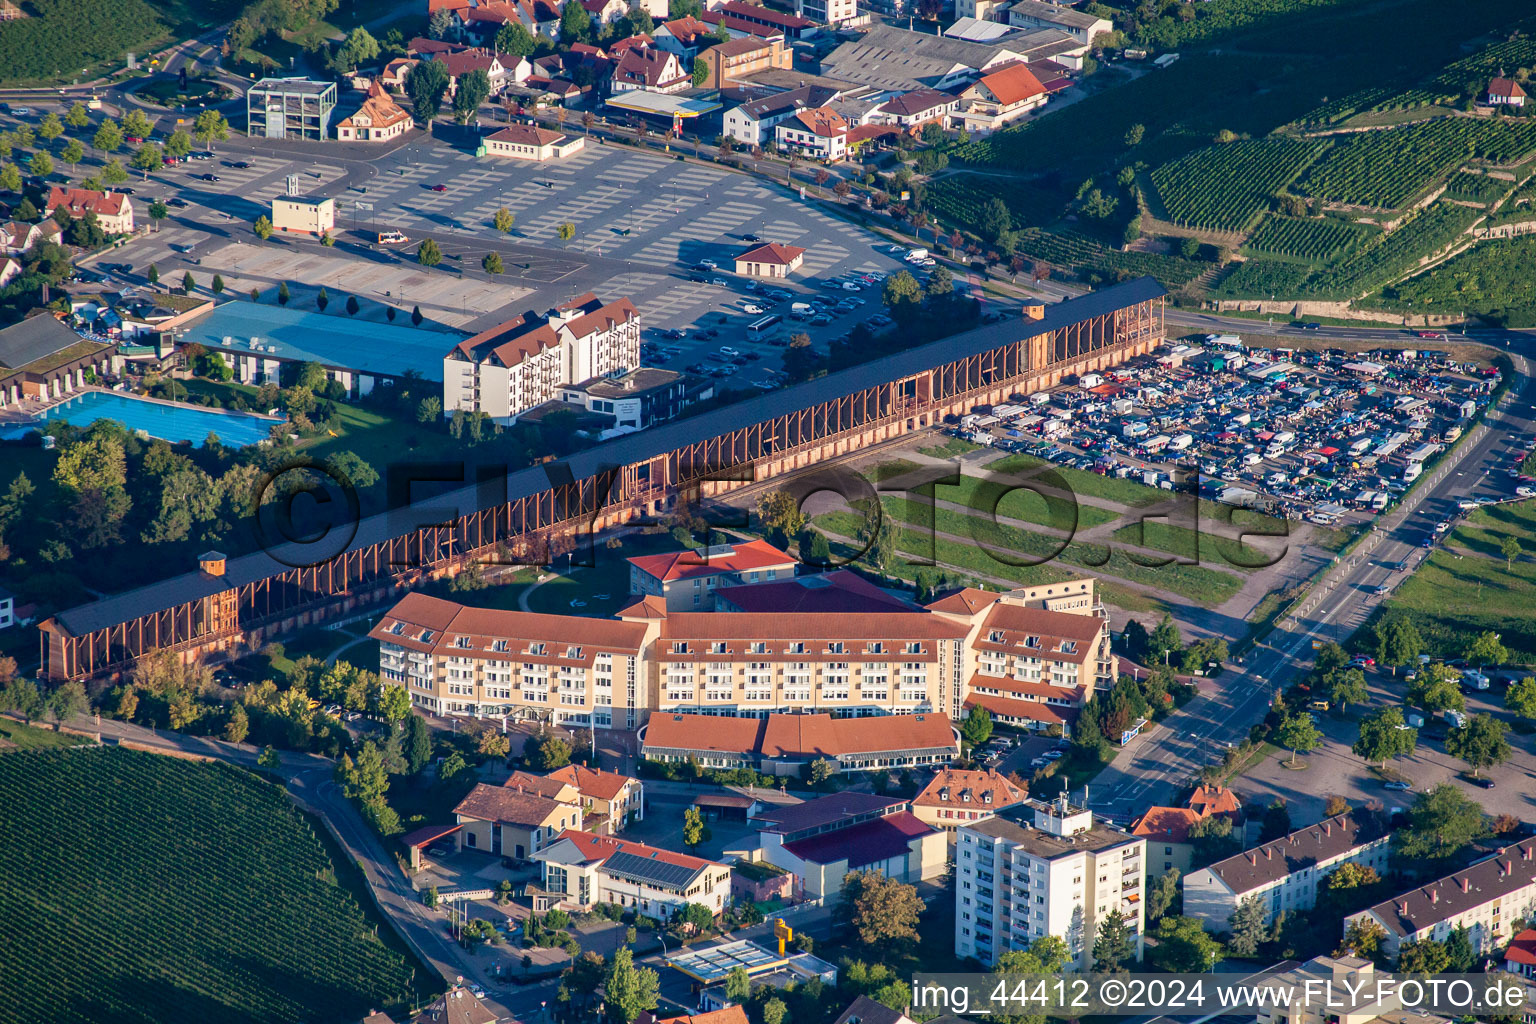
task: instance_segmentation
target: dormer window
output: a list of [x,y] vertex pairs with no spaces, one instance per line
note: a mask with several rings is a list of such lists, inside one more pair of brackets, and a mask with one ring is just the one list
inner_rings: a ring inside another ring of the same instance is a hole
[[874,641],[868,644],[868,653],[877,654],[881,654],[885,653],[883,642]]
[[424,643],[431,643],[435,635],[435,632],[431,630],[423,630],[420,636],[420,641]]
[[791,642],[788,646],[787,653],[794,654],[805,654],[805,644],[802,642]]
[[845,653],[845,646],[844,642],[838,641],[832,641],[828,643],[828,652],[834,654],[841,654]]
[[1077,643],[1074,641],[1062,641],[1060,648],[1062,653],[1071,654],[1075,654],[1077,650]]
[[535,656],[542,656],[546,654],[546,645],[542,642],[534,642],[529,644],[528,653]]
[[1025,640],[1025,645],[1027,648],[1038,649],[1041,647],[1041,641],[1039,636],[1028,636]]
[[988,804],[992,803],[993,795],[991,791],[985,791],[982,797],[983,802]]
[[710,649],[709,653],[714,654],[727,654],[727,646],[725,642],[712,642],[710,645]]
[[471,639],[467,636],[457,636],[454,640],[454,647],[460,649],[469,649],[471,646]]
[[942,801],[948,801],[950,798],[950,791],[948,787],[942,787],[939,792],[939,799]]
[[679,641],[672,644],[671,653],[676,654],[689,654],[689,647],[688,643]]
[[763,642],[754,642],[749,645],[750,654],[767,654],[767,645]]
[[969,789],[962,790],[961,797],[962,802],[971,802],[971,793]]
[[922,653],[922,648],[920,642],[910,642],[905,645],[905,653],[914,655]]
[[398,636],[403,634],[404,630],[404,622],[394,622],[389,628],[388,632],[392,635]]
[[1005,642],[1004,632],[999,629],[994,629],[989,631],[988,642],[1001,644]]
[[494,652],[504,653],[508,652],[510,648],[508,641],[503,639],[494,640],[491,647]]
[[566,658],[572,660],[581,660],[583,656],[583,647],[574,645],[567,648],[565,654]]

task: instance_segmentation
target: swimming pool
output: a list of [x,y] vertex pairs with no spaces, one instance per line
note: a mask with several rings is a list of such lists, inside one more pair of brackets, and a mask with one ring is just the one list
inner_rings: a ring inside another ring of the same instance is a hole
[[201,445],[210,433],[216,434],[227,447],[243,447],[267,438],[271,425],[281,420],[249,413],[218,411],[183,405],[175,405],[112,392],[88,391],[67,399],[49,409],[32,423],[4,428],[0,436],[9,439],[18,438],[45,423],[63,421],[82,428],[100,419],[118,420],[132,431],[143,431],[151,437],[173,442],[186,441]]

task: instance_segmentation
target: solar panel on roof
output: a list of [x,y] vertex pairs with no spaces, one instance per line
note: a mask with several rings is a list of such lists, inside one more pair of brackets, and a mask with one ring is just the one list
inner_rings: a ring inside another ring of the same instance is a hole
[[641,856],[625,851],[621,851],[609,857],[604,864],[604,871],[636,880],[664,886],[679,887],[686,884],[696,873],[697,869]]

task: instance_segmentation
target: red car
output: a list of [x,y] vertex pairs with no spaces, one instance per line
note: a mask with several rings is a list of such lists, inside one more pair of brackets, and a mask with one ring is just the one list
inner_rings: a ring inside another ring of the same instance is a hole
[[125,141],[129,143],[136,144],[142,143],[145,139],[135,136],[126,136]]
[[1417,337],[1425,339],[1442,340],[1446,338],[1445,332],[1429,331],[1426,330],[1417,332]]
[[447,185],[440,183],[436,183],[428,187],[435,192],[445,192],[447,189]]

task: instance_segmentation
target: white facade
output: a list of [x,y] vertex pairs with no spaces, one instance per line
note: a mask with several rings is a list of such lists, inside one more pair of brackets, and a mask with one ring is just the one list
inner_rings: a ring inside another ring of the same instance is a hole
[[[730,904],[730,869],[725,865],[626,841],[565,831],[533,857],[542,863],[541,887],[547,892],[564,894],[563,904],[583,909],[602,902],[636,909],[638,913],[667,920],[690,903],[699,903],[718,915]],[[615,854],[628,855],[629,865],[607,863]],[[624,869],[633,866],[635,857],[644,862],[638,872]]]
[[836,26],[845,22],[855,20],[858,16],[857,0],[795,0],[794,13],[818,23]]
[[1112,910],[1123,914],[1139,958],[1144,939],[1144,840],[1103,822],[1096,822],[1089,810],[1031,800],[983,821],[958,828],[954,874],[956,898],[955,955],[971,956],[991,966],[1003,952],[1025,949],[1037,938],[1051,934],[1064,939],[1078,969],[1088,969],[1100,924]]

